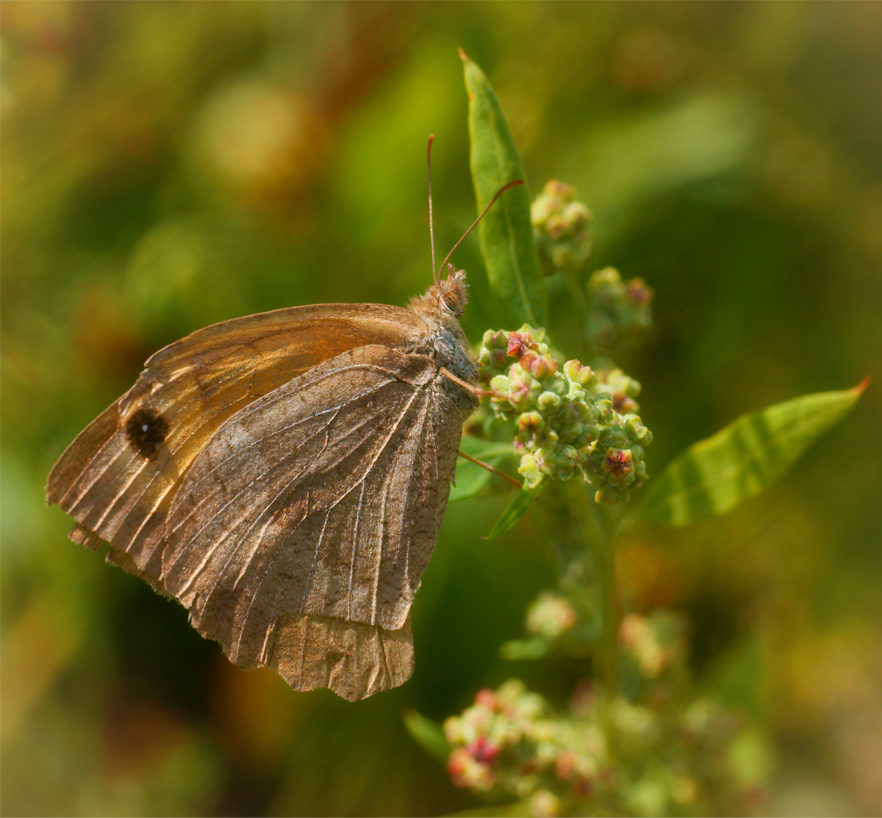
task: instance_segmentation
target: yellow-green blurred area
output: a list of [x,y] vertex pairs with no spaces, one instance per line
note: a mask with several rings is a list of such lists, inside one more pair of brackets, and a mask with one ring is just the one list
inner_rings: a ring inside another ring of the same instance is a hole
[[[411,739],[401,721],[408,707],[438,721],[468,706],[477,690],[515,676],[562,704],[577,679],[566,661],[503,662],[497,646],[522,635],[524,609],[554,579],[544,535],[529,515],[501,540],[481,541],[511,494],[500,484],[486,497],[452,505],[413,611],[417,671],[405,686],[352,705],[325,691],[295,694],[271,670],[239,671],[188,626],[184,609],[65,538],[71,522],[43,502],[44,477],[72,437],[132,383],[151,352],[206,324],[264,310],[327,301],[403,303],[430,283],[424,145],[434,132],[435,244],[445,253],[476,215],[468,164],[467,102],[457,46],[486,70],[511,124],[534,195],[551,176],[573,183],[594,214],[594,268],[612,265],[655,288],[656,331],[617,361],[643,384],[640,415],[656,436],[647,456],[650,479],[683,448],[743,414],[800,394],[852,387],[868,374],[876,377],[851,416],[813,448],[776,487],[727,516],[684,531],[644,527],[630,534],[619,555],[624,598],[634,611],[665,607],[688,612],[694,624],[692,663],[701,689],[747,714],[771,738],[776,760],[764,812],[771,814],[879,814],[882,810],[882,481],[879,438],[882,343],[882,3],[150,3],[6,2],[0,8],[2,167],[2,803],[6,815],[432,815],[477,807]],[[475,238],[469,237],[453,259],[469,272],[473,296],[463,323],[473,343],[498,322]],[[551,279],[551,334],[568,357],[579,356],[567,290]]]

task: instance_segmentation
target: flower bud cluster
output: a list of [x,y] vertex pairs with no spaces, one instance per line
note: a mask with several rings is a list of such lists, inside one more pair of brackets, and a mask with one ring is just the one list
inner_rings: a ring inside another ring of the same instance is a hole
[[619,368],[596,371],[597,382],[589,391],[590,395],[595,398],[604,393],[608,394],[612,398],[614,411],[621,415],[639,413],[639,405],[636,400],[642,389],[641,384],[636,380],[628,376]]
[[560,798],[587,797],[605,766],[605,746],[599,729],[584,719],[557,718],[546,700],[527,690],[520,680],[509,680],[496,691],[485,689],[476,695],[474,704],[458,716],[447,718],[443,727],[446,738],[453,747],[446,767],[456,786],[483,792],[507,793],[529,801],[535,815],[556,815],[560,808]]
[[551,356],[542,331],[525,325],[517,332],[491,331],[485,333],[479,357],[480,377],[492,393],[491,404],[497,418],[515,421],[517,428],[514,445],[521,458],[519,470],[528,488],[534,488],[549,479],[565,480],[579,474],[595,487],[597,502],[615,503],[630,500],[630,492],[640,486],[647,477],[643,450],[653,437],[636,414],[619,412],[616,407],[637,407],[632,396],[639,392],[639,384],[616,370],[607,374],[607,388],[600,387],[596,373],[573,359],[561,365]]
[[589,232],[589,225],[592,215],[586,205],[576,200],[576,191],[571,185],[551,179],[545,186],[543,192],[531,204],[531,219],[541,267],[546,276],[559,272],[576,273],[581,269],[591,252],[593,241]]
[[609,267],[593,273],[586,286],[589,303],[587,326],[589,338],[596,348],[610,350],[624,337],[638,334],[649,328],[652,322],[651,305],[654,291],[639,278],[622,281],[620,274],[615,268]]
[[[686,621],[671,612],[658,611],[647,617],[631,615],[621,623],[619,641],[622,659],[636,675],[626,686],[630,693],[608,696],[590,684],[577,685],[566,712],[555,711],[545,699],[530,691],[518,680],[509,680],[497,690],[480,690],[471,707],[444,722],[444,734],[452,748],[447,767],[455,785],[488,795],[515,797],[535,815],[592,814],[646,815],[746,813],[762,807],[762,780],[766,773],[756,767],[765,751],[740,717],[711,700],[684,696],[688,683]],[[756,758],[742,765],[738,758],[751,748]],[[675,692],[671,687],[671,679],[679,679]]]

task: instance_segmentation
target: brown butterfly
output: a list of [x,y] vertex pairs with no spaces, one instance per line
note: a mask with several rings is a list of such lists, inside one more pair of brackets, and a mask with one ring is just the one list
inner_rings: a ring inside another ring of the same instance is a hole
[[409,610],[434,548],[447,502],[464,420],[479,404],[476,366],[459,322],[467,301],[465,273],[448,264],[448,273],[406,308],[375,304],[327,304],[288,308],[227,321],[200,330],[152,355],[134,386],[88,426],[63,453],[49,475],[45,494],[77,522],[69,538],[95,551],[103,540],[111,545],[106,558],[187,607],[193,627],[204,636],[220,642],[232,662],[248,667],[270,666],[298,691],[324,687],[351,701],[400,685],[410,677],[414,662]]

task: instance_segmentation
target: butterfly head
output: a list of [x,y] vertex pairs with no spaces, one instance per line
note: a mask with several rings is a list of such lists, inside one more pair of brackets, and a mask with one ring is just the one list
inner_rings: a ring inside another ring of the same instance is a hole
[[448,277],[437,284],[437,296],[439,303],[439,311],[443,314],[445,310],[458,319],[463,313],[468,300],[468,288],[466,282],[466,275],[464,270],[455,270],[453,265],[448,265]]
[[433,323],[438,322],[445,324],[452,320],[455,322],[463,313],[468,300],[468,296],[465,271],[454,269],[453,265],[448,265],[448,274],[446,279],[436,281],[423,295],[415,297],[411,302],[411,308],[426,318],[434,319]]

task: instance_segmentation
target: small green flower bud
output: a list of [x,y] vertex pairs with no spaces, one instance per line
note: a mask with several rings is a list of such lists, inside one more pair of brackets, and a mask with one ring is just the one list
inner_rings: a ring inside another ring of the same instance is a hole
[[595,494],[595,501],[599,504],[604,503],[612,505],[622,502],[630,502],[630,493],[625,489],[611,485],[603,485]]
[[564,444],[558,448],[557,455],[557,461],[556,476],[560,479],[568,479],[573,476],[581,465],[584,459],[583,455],[572,445]]
[[525,322],[517,331],[520,335],[528,336],[537,348],[544,344],[546,335],[543,327],[536,328]]
[[582,424],[569,424],[561,427],[560,436],[561,443],[572,446],[580,450],[585,444],[582,440]]
[[537,399],[537,404],[541,413],[544,414],[553,412],[561,406],[561,397],[553,392],[549,391],[545,391],[540,394]]
[[626,420],[625,427],[629,436],[632,441],[639,442],[643,445],[649,445],[652,440],[652,432],[645,426],[637,415],[628,415]]
[[546,423],[543,417],[539,412],[534,411],[532,412],[526,412],[518,416],[518,428],[522,431],[534,434],[539,433],[546,428]]
[[[542,383],[542,387],[543,391],[553,393],[563,400],[567,397],[570,391],[570,384],[566,378],[559,372],[554,372],[545,378]],[[558,362],[554,362],[556,368]]]
[[582,366],[578,360],[569,360],[564,365],[563,370],[565,375],[569,380],[583,388],[591,388],[597,381],[597,377],[592,370],[590,366]]
[[520,464],[518,470],[519,474],[523,477],[528,488],[534,488],[540,484],[543,480],[544,476],[540,467],[537,456],[532,454],[526,454],[521,457]]
[[507,394],[512,389],[512,379],[504,375],[496,375],[490,382],[490,389],[503,395]]
[[590,443],[597,441],[600,433],[597,424],[587,423],[582,426],[581,436]]
[[614,422],[616,414],[613,407],[613,402],[611,397],[608,393],[603,393],[596,398],[594,403],[597,410],[598,421],[604,424],[609,424]]
[[484,334],[482,341],[484,347],[489,350],[502,349],[506,349],[508,345],[508,334],[504,331],[499,331],[487,330]]
[[617,426],[612,426],[602,432],[599,441],[605,449],[611,449],[615,448],[622,449],[627,448],[629,441],[627,435],[622,429]]

